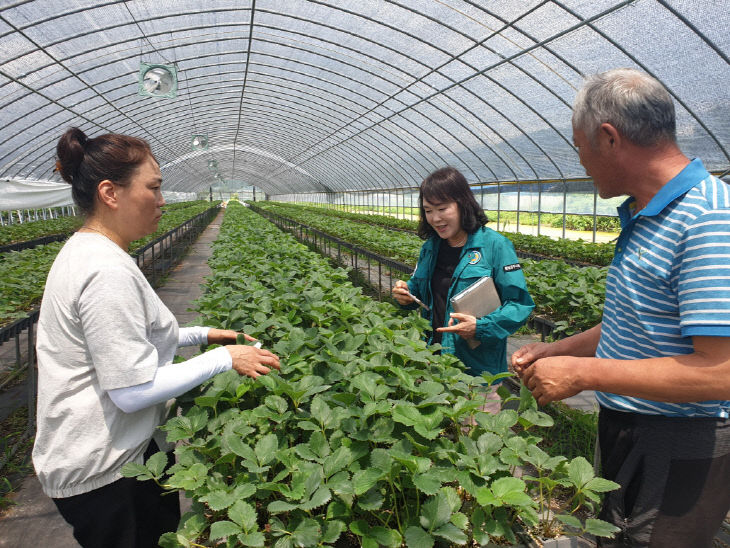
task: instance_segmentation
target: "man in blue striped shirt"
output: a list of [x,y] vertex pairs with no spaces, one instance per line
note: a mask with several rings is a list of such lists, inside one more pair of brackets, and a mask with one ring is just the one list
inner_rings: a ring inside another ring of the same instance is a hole
[[576,97],[573,114],[573,133],[580,160],[602,198],[629,196],[619,209],[622,229],[609,271],[602,323],[587,331],[556,342],[529,344],[512,354],[513,365],[540,404],[563,399],[584,390],[595,390],[599,405],[599,441],[603,476],[618,482],[622,488],[607,496],[600,516],[622,529],[616,539],[601,546],[709,547],[730,507],[730,206],[730,187],[708,173],[699,159],[689,160],[677,146],[675,114],[671,96],[657,80],[634,69],[616,69],[589,78]]

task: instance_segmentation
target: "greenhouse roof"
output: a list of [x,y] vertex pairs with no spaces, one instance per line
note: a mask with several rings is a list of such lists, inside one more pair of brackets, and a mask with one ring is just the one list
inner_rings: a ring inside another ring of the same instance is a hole
[[722,173],[730,168],[730,94],[729,90],[730,14],[727,2],[711,0],[482,0],[326,1],[282,0],[129,0],[30,0],[0,3],[0,123],[4,129],[0,150],[0,179],[61,181],[54,169],[55,143],[66,128],[76,125],[92,136],[113,131],[147,138],[160,164],[166,190],[184,192],[204,190],[223,181],[254,185],[269,194],[417,187],[426,174],[448,163],[462,170],[470,182],[566,180],[585,177],[571,140],[571,104],[584,75],[622,66],[638,67],[661,80],[676,100],[679,143],[688,156],[700,156],[710,170]]

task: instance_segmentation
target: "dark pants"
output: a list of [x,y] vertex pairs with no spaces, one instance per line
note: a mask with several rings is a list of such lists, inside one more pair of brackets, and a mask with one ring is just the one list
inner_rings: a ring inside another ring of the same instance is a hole
[[[181,515],[177,491],[161,497],[162,489],[152,481],[139,481],[134,478],[123,478],[115,482],[87,493],[65,498],[57,498],[53,500],[62,516],[73,528],[73,535],[83,548],[148,548],[158,546],[158,539],[163,533],[176,530]],[[158,449],[156,443],[152,440],[145,454],[145,460]],[[168,458],[172,458],[172,454],[168,454]]]
[[599,437],[601,456],[602,476],[620,484],[622,489],[607,493],[600,517],[619,527],[621,531],[614,540],[601,540],[598,546],[611,547],[626,546],[660,548],[705,548],[710,546],[730,507],[730,420],[707,418],[677,418],[618,412],[602,408],[599,415]]

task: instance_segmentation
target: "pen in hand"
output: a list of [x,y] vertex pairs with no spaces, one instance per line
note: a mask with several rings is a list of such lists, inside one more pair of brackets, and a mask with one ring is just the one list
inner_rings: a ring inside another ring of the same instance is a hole
[[430,311],[430,307],[425,304],[419,299],[412,294],[413,293],[408,292],[407,294],[420,306],[427,310],[428,311]]

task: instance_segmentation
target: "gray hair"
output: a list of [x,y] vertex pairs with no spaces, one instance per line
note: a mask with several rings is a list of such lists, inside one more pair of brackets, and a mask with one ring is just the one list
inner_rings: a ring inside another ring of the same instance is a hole
[[626,139],[639,146],[649,147],[662,142],[676,142],[676,127],[675,110],[671,96],[658,80],[647,74],[634,69],[620,68],[587,77],[574,102],[572,121],[575,128],[585,132],[591,144],[595,144],[596,133],[601,123],[611,123]]

